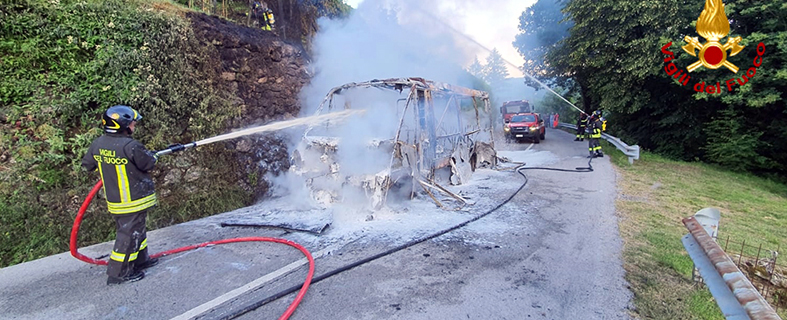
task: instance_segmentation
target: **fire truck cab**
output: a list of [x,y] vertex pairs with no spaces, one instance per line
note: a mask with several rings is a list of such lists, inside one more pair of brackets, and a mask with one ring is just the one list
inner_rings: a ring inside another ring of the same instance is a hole
[[526,100],[518,100],[516,101],[510,101],[504,102],[500,109],[501,114],[505,125],[511,121],[511,117],[517,114],[524,113],[534,113],[534,106]]

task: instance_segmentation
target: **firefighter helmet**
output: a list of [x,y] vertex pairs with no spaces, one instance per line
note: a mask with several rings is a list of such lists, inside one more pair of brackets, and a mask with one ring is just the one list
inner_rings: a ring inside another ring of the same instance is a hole
[[110,133],[126,132],[133,121],[137,121],[142,119],[142,116],[134,109],[128,106],[122,105],[116,105],[107,109],[102,118],[102,125],[105,132]]
[[600,110],[596,110],[593,112],[593,116],[596,118],[601,118],[602,116],[602,111]]

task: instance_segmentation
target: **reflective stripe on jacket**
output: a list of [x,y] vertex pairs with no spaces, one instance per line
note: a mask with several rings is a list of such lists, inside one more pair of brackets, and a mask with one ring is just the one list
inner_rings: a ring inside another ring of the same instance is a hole
[[119,214],[134,213],[148,208],[157,204],[154,183],[148,173],[155,166],[156,158],[142,144],[125,134],[105,134],[97,139],[92,143],[82,161],[82,166],[89,171],[98,170],[104,185],[103,187],[110,213]]
[[590,138],[592,138],[596,139],[601,138],[602,128],[602,122],[598,119],[590,123],[591,133]]

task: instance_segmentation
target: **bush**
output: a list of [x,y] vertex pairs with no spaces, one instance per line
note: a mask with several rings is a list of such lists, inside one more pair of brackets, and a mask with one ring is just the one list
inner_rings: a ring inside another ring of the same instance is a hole
[[[239,107],[231,104],[233,91],[217,87],[216,61],[209,61],[214,55],[196,39],[188,22],[179,15],[181,9],[166,2],[108,0],[108,1],[27,0],[0,3],[0,97],[0,198],[3,244],[0,254],[0,267],[67,250],[68,234],[76,209],[98,175],[83,173],[78,164],[91,141],[103,133],[98,127],[100,115],[110,105],[127,104],[137,109],[145,116],[135,137],[152,148],[162,148],[176,138],[180,141],[194,140],[221,132],[228,119],[239,113]],[[108,240],[111,219],[105,219],[83,226],[84,244]],[[177,203],[167,203],[159,212],[162,220],[179,213],[165,209],[177,207]],[[240,196],[232,202],[216,200],[226,207],[242,205],[248,197]],[[104,203],[100,203],[91,210],[105,213]],[[186,201],[174,197],[171,202]],[[203,215],[214,213],[199,211]]]
[[707,144],[704,148],[708,161],[719,164],[735,171],[744,172],[767,169],[773,166],[771,161],[757,152],[763,148],[768,147],[768,144],[759,140],[763,133],[755,131],[745,131],[742,125],[742,118],[733,109],[729,108],[720,112],[720,116],[714,118],[707,125],[704,130],[707,137]]

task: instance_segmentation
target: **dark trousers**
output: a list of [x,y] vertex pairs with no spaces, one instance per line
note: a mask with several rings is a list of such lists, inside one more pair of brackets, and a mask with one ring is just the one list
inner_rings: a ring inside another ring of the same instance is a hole
[[121,214],[112,214],[116,224],[117,235],[111,255],[108,264],[107,275],[111,277],[115,277],[119,278],[126,277],[134,273],[134,266],[146,262],[149,258],[146,239],[146,222],[147,210],[143,210],[135,213]]
[[589,152],[591,155],[595,153],[596,152],[600,152],[601,150],[601,148],[600,143],[598,138],[589,138]]

